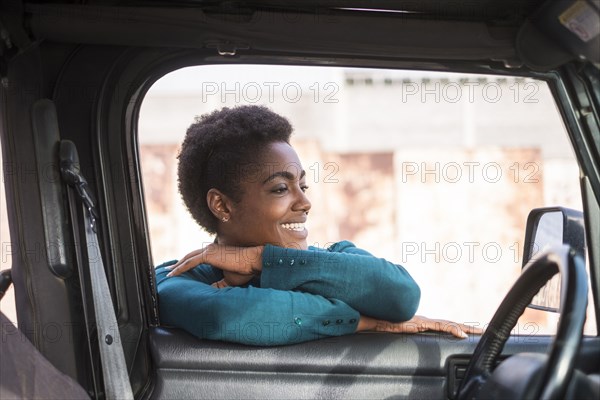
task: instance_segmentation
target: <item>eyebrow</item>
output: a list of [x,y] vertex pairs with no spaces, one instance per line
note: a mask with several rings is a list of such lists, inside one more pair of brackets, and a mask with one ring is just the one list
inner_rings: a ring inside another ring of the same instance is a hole
[[[265,184],[270,181],[271,181],[277,177],[282,177],[288,180],[294,180],[295,178],[293,174],[291,172],[287,171],[280,171],[274,173],[267,178],[263,181],[263,184]],[[302,179],[306,174],[305,170],[302,170],[299,179]]]

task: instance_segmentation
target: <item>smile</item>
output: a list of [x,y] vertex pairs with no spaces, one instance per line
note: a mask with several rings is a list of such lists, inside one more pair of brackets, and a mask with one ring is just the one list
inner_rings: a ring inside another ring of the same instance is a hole
[[290,223],[288,224],[281,224],[281,226],[285,229],[295,231],[303,231],[305,228],[305,224],[303,223]]

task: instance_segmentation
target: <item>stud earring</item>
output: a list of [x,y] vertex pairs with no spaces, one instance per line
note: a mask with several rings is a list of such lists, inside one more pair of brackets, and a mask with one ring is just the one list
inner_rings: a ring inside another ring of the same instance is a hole
[[226,222],[230,219],[227,217],[223,217],[222,220],[222,222]]

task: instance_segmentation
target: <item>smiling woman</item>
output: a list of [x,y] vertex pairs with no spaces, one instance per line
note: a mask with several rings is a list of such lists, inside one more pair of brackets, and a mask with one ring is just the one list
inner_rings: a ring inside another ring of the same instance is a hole
[[179,156],[179,188],[187,208],[198,223],[211,233],[218,233],[217,238],[220,244],[231,244],[245,247],[265,243],[277,244],[284,247],[299,246],[303,249],[307,248],[307,231],[296,224],[303,224],[311,206],[310,201],[302,194],[308,188],[305,183],[305,173],[295,152],[288,143],[292,128],[287,120],[263,107],[241,107],[233,110],[227,109],[208,114],[190,127]]
[[[262,155],[263,160],[258,165],[256,179],[243,177],[241,201],[237,204],[243,203],[244,207],[235,207],[235,204],[226,204],[227,197],[216,189],[210,189],[207,196],[207,201],[212,212],[224,222],[218,237],[219,242],[227,243],[231,242],[243,246],[259,243],[271,243],[286,247],[295,247],[306,250],[308,233],[305,224],[311,205],[304,192],[309,188],[306,184],[305,173],[295,152],[287,142],[274,142],[266,145]],[[239,223],[227,224],[230,219]]]
[[[308,246],[306,223],[311,204],[306,195],[306,174],[296,153],[289,143],[292,128],[286,119],[262,106],[241,106],[231,109],[225,108],[202,117],[188,129],[179,158],[179,187],[184,201],[191,214],[204,229],[216,235],[214,243],[188,254],[181,261],[163,264],[157,268],[157,283],[161,316],[164,322],[183,328],[198,337],[259,345],[281,345],[369,330],[393,332],[416,332],[426,330],[441,330],[463,337],[480,331],[467,326],[414,316],[420,300],[420,288],[403,267],[376,257],[346,241],[335,243],[326,249]],[[268,335],[261,332],[268,327]]]

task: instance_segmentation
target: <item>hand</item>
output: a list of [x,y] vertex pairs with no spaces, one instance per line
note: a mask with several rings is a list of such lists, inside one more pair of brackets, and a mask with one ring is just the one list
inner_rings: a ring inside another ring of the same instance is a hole
[[483,334],[483,329],[463,324],[441,319],[432,319],[425,317],[415,315],[413,318],[407,321],[396,323],[386,321],[376,320],[370,317],[362,316],[361,317],[357,331],[366,330],[372,330],[381,332],[402,333],[418,333],[428,331],[435,331],[449,333],[459,338],[468,338],[468,333],[475,334]]
[[179,275],[201,264],[209,264],[216,268],[226,271],[249,276],[248,281],[253,274],[262,270],[262,256],[263,246],[246,247],[242,247],[223,245],[213,243],[201,249],[196,250],[186,255],[174,265],[167,267],[171,272],[166,276],[170,277]]
[[224,278],[221,280],[216,282],[211,285],[212,286],[219,289],[227,287],[240,286],[244,285],[250,281],[255,275],[244,275],[232,272],[223,271]]

